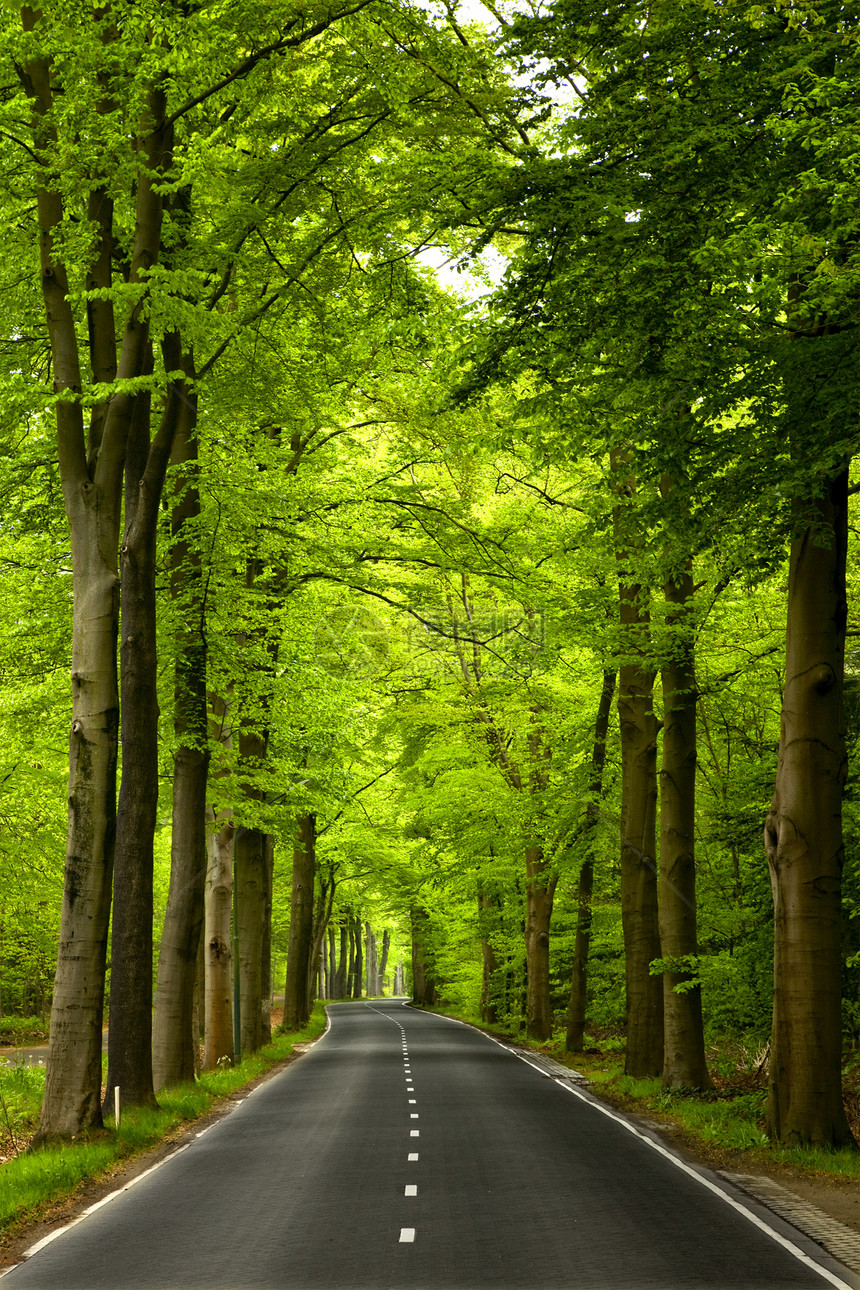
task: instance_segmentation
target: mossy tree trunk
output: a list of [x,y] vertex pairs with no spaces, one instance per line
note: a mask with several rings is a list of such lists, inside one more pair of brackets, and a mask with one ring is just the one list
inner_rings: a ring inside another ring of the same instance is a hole
[[588,961],[590,947],[594,869],[594,837],[599,818],[599,801],[602,793],[608,729],[616,682],[616,669],[605,669],[594,729],[594,737],[588,778],[586,816],[582,832],[577,839],[577,844],[582,847],[584,854],[577,885],[577,919],[565,1045],[568,1051],[579,1052],[583,1049],[587,1006]]
[[695,800],[697,753],[696,709],[697,697],[694,661],[693,583],[692,560],[687,559],[678,573],[668,578],[663,592],[671,609],[666,623],[672,630],[666,647],[669,654],[662,667],[663,715],[663,741],[661,771],[660,920],[661,956],[670,963],[663,975],[664,1037],[663,1085],[668,1088],[708,1088],[712,1085],[705,1058],[701,993],[696,959],[698,952],[695,847]]
[[846,769],[843,687],[846,598],[848,466],[821,482],[821,493],[797,503],[798,533],[791,545],[786,638],[786,672],[776,784],[765,827],[765,842],[774,902],[774,994],[772,1042],[769,1073],[768,1126],[772,1137],[786,1144],[837,1146],[853,1144],[842,1100],[841,1065],[841,875],[843,863],[842,798]]

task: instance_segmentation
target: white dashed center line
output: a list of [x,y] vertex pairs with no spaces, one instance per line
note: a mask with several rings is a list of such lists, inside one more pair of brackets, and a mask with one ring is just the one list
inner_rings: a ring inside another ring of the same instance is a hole
[[417,1196],[418,1192],[417,1185],[406,1185],[404,1191],[404,1195],[408,1197],[412,1197]]
[[407,1158],[409,1162],[417,1162],[419,1159],[419,1153],[415,1152],[408,1153]]
[[400,1243],[413,1243],[415,1240],[415,1236],[416,1228],[401,1228],[400,1235]]
[[417,1119],[419,1118],[419,1114],[417,1113],[410,1113],[410,1118],[413,1119]]
[[416,1129],[412,1129],[410,1132],[410,1136],[416,1138],[420,1136],[420,1130]]

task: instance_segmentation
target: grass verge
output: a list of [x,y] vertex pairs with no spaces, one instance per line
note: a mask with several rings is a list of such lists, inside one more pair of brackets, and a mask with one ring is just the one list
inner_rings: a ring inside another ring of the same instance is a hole
[[325,1010],[318,1003],[307,1026],[300,1031],[276,1034],[270,1044],[233,1066],[206,1073],[194,1082],[159,1091],[157,1109],[129,1108],[122,1112],[119,1130],[109,1116],[105,1128],[69,1144],[26,1155],[22,1152],[34,1130],[44,1086],[44,1068],[20,1065],[0,1070],[0,1136],[4,1152],[0,1159],[0,1232],[43,1216],[50,1205],[69,1196],[83,1184],[104,1178],[114,1167],[159,1144],[182,1126],[217,1108],[217,1104],[292,1055],[295,1045],[315,1038],[325,1029]]

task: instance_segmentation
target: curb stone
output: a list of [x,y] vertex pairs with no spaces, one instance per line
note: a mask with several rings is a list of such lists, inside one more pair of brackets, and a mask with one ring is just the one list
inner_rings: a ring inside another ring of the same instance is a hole
[[823,1247],[830,1254],[854,1272],[860,1272],[860,1233],[836,1220],[814,1205],[802,1199],[786,1188],[766,1177],[719,1171],[719,1176],[758,1201]]

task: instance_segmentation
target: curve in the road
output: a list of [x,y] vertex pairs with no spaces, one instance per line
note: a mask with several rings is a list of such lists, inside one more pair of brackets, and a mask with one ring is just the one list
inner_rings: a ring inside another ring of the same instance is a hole
[[393,1002],[333,1005],[331,1030],[302,1059],[265,1084],[185,1150],[40,1250],[8,1275],[9,1290],[194,1290],[584,1290],[857,1290],[860,1282],[791,1227],[680,1158],[579,1089],[567,1090],[470,1027]]

